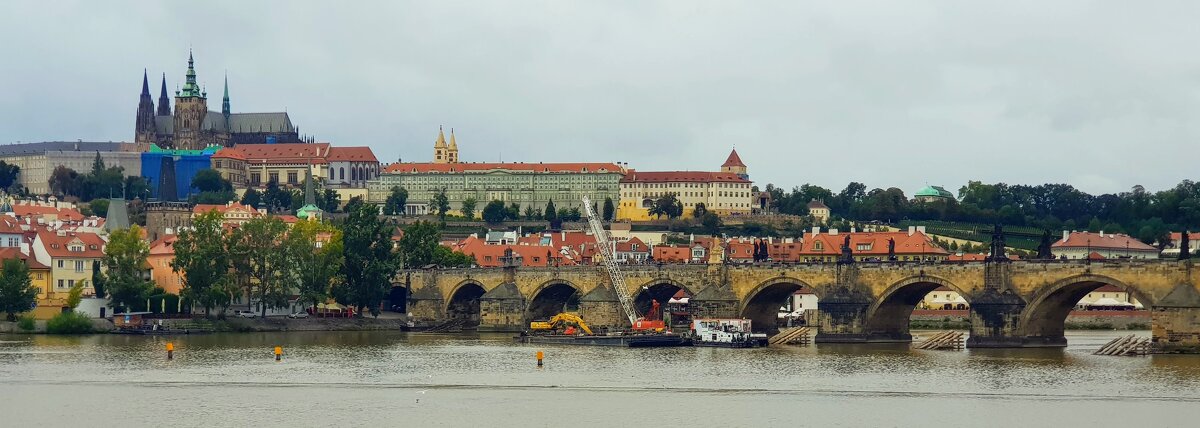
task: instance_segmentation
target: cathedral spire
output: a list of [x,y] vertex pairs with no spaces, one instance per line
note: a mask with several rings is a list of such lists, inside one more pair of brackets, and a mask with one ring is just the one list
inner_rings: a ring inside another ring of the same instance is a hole
[[163,73],[160,93],[157,110],[157,116],[170,116],[171,113],[168,95],[165,77],[165,73]]
[[224,78],[224,92],[222,104],[222,114],[224,117],[225,121],[226,132],[230,131],[230,120],[231,112],[229,94],[228,81],[227,72]]
[[135,126],[135,142],[139,136],[144,139],[155,131],[154,108],[153,101],[148,88],[148,78],[147,73],[144,69],[143,80],[143,87],[140,95]]
[[185,76],[186,77],[184,86],[177,96],[180,97],[191,97],[204,98],[204,94],[197,83],[196,78],[196,73],[194,67],[194,62],[192,53],[189,49],[188,69]]
[[143,85],[141,95],[145,97],[150,97],[150,95],[148,87],[148,78],[146,69],[144,69],[143,80]]
[[437,139],[435,143],[435,147],[446,147],[446,142],[443,131],[442,126],[439,126],[439,133]]

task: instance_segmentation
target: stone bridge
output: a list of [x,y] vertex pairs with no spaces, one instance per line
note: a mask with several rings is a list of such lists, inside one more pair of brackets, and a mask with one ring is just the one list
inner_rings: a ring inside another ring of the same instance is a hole
[[[1064,321],[1079,299],[1106,283],[1125,289],[1152,311],[1153,346],[1157,352],[1200,352],[1200,277],[1190,261],[1039,261],[944,263],[933,264],[907,263],[704,265],[623,265],[628,290],[644,313],[654,298],[663,303],[680,289],[690,296],[689,311],[693,317],[740,317],[752,319],[757,330],[775,331],[778,310],[793,292],[807,288],[818,296],[819,331],[815,342],[889,342],[912,341],[908,330],[910,314],[926,294],[942,285],[958,292],[970,303],[971,332],[968,347],[1065,347]],[[407,296],[407,310],[419,325],[432,325],[460,318],[478,324],[481,331],[520,331],[532,320],[545,319],[569,306],[590,323],[602,327],[628,326],[606,272],[597,266],[539,268],[482,268],[402,271],[397,275],[392,296]]]

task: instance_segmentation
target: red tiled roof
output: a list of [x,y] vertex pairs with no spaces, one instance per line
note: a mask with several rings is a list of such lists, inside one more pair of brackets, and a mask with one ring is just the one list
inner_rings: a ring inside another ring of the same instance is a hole
[[214,156],[231,157],[236,158],[236,154],[231,151],[221,155],[221,153],[230,150],[236,151],[241,154],[241,158],[253,163],[263,163],[267,164],[280,163],[294,164],[310,162],[316,164],[327,164],[326,158],[329,154],[330,143],[281,143],[279,144],[240,144],[232,148],[219,150]]
[[385,173],[455,173],[462,172],[475,173],[496,170],[503,170],[533,173],[571,173],[596,172],[621,173],[620,167],[611,163],[452,163],[441,164],[433,163],[394,163],[389,165],[384,169]]
[[24,261],[30,269],[47,270],[50,268],[40,263],[34,258],[20,252],[20,249],[15,247],[4,247],[0,249],[0,260],[14,259],[15,258]]
[[654,246],[652,257],[657,262],[669,263],[672,262],[687,262],[691,260],[691,246],[662,245]]
[[[1180,241],[1182,238],[1182,232],[1171,232],[1169,239],[1172,241]],[[1189,241],[1200,241],[1200,233],[1193,232],[1188,230],[1189,236]]]
[[330,162],[338,161],[347,162],[378,162],[370,147],[361,146],[359,147],[330,147],[326,159]]
[[1093,292],[1127,292],[1123,288],[1110,284],[1106,284],[1092,291]]
[[149,255],[153,256],[162,255],[174,255],[174,245],[178,238],[178,235],[164,235],[157,240],[151,243],[149,249]]
[[16,219],[9,216],[5,215],[0,217],[0,233],[11,234],[22,234],[23,232],[22,228]]
[[[95,258],[102,258],[104,254],[103,250],[105,243],[97,234],[85,232],[65,232],[63,236],[59,236],[55,230],[43,229],[38,231],[37,235],[48,254],[52,257]],[[83,245],[83,251],[69,251],[69,244],[77,241]]]
[[193,214],[197,215],[206,213],[210,211],[216,211],[223,214],[229,211],[241,211],[253,213],[259,213],[256,209],[242,204],[239,202],[232,202],[227,205],[223,204],[196,204],[193,208]]
[[48,214],[52,214],[56,215],[57,220],[64,221],[81,221],[84,217],[79,211],[69,208],[58,208],[46,206],[30,205],[19,204],[12,206],[14,214],[21,217],[33,216],[42,217]]
[[534,245],[489,245],[482,239],[473,236],[467,238],[451,248],[474,257],[478,266],[483,267],[497,267],[502,266],[501,258],[505,255],[505,249],[512,249],[513,253],[522,257],[523,266],[529,267],[540,266],[552,266],[552,261],[546,257],[547,253],[558,259],[560,265],[575,265],[576,261],[561,256],[558,250],[552,246]]
[[750,181],[742,178],[735,174],[722,172],[684,171],[659,171],[641,172],[630,170],[625,175],[620,182],[625,183],[650,183],[673,182],[723,182],[750,183]]
[[1066,240],[1061,239],[1052,244],[1052,248],[1086,248],[1099,249],[1122,250],[1128,249],[1132,251],[1157,252],[1156,248],[1146,244],[1128,235],[1108,233],[1103,234],[1087,232],[1071,232]]
[[733,149],[724,163],[721,167],[747,167],[742,161],[736,151],[736,149]]
[[236,147],[226,147],[218,150],[211,158],[228,158],[240,160],[245,160],[246,158],[244,153]]
[[[932,242],[927,235],[918,231],[910,235],[905,231],[897,232],[864,232],[848,233],[851,237],[850,247],[854,255],[861,255],[886,257],[888,253],[888,239],[895,239],[895,254],[901,255],[908,254],[927,254],[948,255],[949,253]],[[843,232],[836,235],[832,235],[828,233],[820,233],[813,237],[811,232],[804,235],[801,254],[808,255],[839,255],[847,233]],[[859,250],[859,245],[868,245],[869,249]],[[820,250],[815,248],[820,241]]]

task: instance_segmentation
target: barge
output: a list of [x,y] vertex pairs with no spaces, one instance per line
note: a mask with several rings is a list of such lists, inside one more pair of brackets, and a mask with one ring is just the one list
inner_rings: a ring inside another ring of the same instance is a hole
[[602,346],[629,347],[668,347],[689,346],[693,343],[690,338],[674,334],[641,334],[619,335],[578,335],[556,334],[539,335],[523,334],[517,338],[521,343],[567,345]]
[[747,319],[717,318],[699,318],[693,320],[691,335],[693,345],[709,347],[744,348],[765,347],[770,343],[767,334],[753,333],[751,327],[751,321]]

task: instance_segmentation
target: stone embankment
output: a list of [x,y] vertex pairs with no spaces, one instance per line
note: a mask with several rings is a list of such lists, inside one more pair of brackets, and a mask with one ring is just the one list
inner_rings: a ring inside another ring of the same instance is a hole
[[[1149,330],[1151,322],[1151,312],[1143,310],[1137,311],[1072,311],[1066,320],[1065,325],[1066,329],[1085,330]],[[922,329],[965,329],[970,327],[968,310],[914,310],[911,317],[910,327]]]

